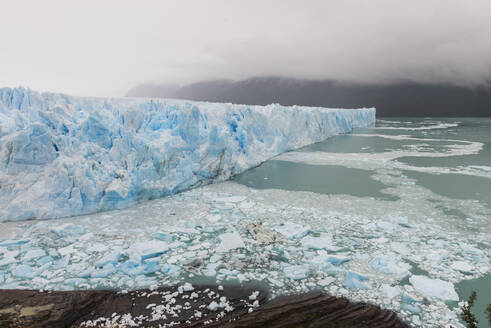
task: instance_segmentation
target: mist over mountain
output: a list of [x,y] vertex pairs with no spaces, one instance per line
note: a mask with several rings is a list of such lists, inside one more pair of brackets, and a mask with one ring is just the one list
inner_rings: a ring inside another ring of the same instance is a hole
[[283,105],[296,105],[351,108],[356,107],[369,107],[373,106],[377,108],[377,117],[491,117],[491,87],[470,88],[448,85],[427,84],[410,82],[385,85],[353,84],[343,84],[328,80],[319,81],[277,77],[257,77],[240,81],[220,80],[195,83],[182,86],[172,85],[144,84],[135,87],[128,91],[127,96],[136,97],[161,97],[220,102],[228,102],[255,105],[263,105],[273,103],[279,103]]

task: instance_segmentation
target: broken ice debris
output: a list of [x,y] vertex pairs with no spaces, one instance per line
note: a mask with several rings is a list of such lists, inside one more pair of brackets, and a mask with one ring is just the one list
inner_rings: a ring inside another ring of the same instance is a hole
[[399,287],[395,286],[391,286],[386,284],[382,284],[379,289],[382,294],[387,302],[388,303],[393,299],[401,294]]
[[170,234],[171,233],[163,232],[157,232],[153,234],[153,238],[168,242],[171,242],[175,240],[175,236]]
[[302,225],[290,222],[286,222],[285,224],[281,226],[276,228],[275,230],[282,234],[285,237],[290,239],[295,238],[301,238],[307,235],[310,231],[310,227],[308,226],[302,226]]
[[290,266],[285,266],[283,269],[284,275],[289,278],[295,280],[299,280],[307,278],[310,272],[310,267],[307,265],[292,265]]
[[101,267],[105,266],[105,265],[110,263],[114,265],[118,263],[120,259],[121,255],[121,252],[118,250],[116,250],[109,253],[104,256],[99,260],[96,262],[95,263],[96,266]]
[[356,289],[354,288],[363,289],[367,289],[370,287],[363,282],[369,279],[368,278],[358,273],[350,271],[347,275],[344,282],[344,285],[349,288]]
[[331,277],[327,277],[323,279],[318,281],[318,285],[322,286],[326,286],[330,284],[336,280],[335,278]]
[[163,264],[161,267],[161,272],[168,276],[175,277],[179,276],[181,269],[179,266],[171,264]]
[[270,244],[275,242],[279,240],[278,235],[270,230],[266,228],[263,227],[261,222],[257,220],[257,222],[246,224],[246,228],[248,231],[257,242],[261,245]]
[[225,233],[219,236],[220,243],[216,249],[217,252],[227,252],[233,249],[241,248],[245,248],[245,245],[241,237],[237,232],[232,232],[234,233]]
[[391,257],[376,257],[370,262],[370,266],[375,270],[383,274],[390,275],[400,278],[410,275],[409,271],[412,267],[410,265],[402,261],[398,261]]
[[108,276],[116,271],[116,270],[113,264],[110,263],[101,268],[97,268],[91,272],[91,277],[94,278],[103,278]]
[[21,239],[8,239],[10,240],[5,240],[0,242],[0,247],[4,247],[21,245],[29,242],[29,240]]
[[59,236],[62,237],[66,237],[66,236],[83,234],[85,231],[83,227],[68,223],[69,224],[64,224],[56,227],[52,227],[51,230]]
[[396,252],[402,255],[409,255],[410,253],[410,249],[409,249],[407,244],[399,242],[391,242],[390,245],[391,248]]
[[329,255],[325,257],[325,260],[333,265],[338,266],[351,260],[350,259],[350,258],[346,256],[338,255]]
[[167,251],[169,247],[167,243],[162,241],[149,241],[147,242],[140,242],[133,245],[128,251],[131,260],[138,262],[142,261],[146,259],[159,256]]
[[337,267],[351,260],[348,257],[344,256],[322,255],[318,255],[313,258],[310,263],[316,266],[320,269],[330,274],[334,274],[335,275],[339,273],[343,272],[343,270]]
[[15,266],[13,270],[12,271],[12,275],[22,278],[32,278],[38,275],[40,273],[32,267],[24,264],[20,264],[20,265]]
[[216,311],[218,308],[218,303],[214,301],[213,301],[206,307],[211,311]]
[[376,223],[376,229],[380,231],[392,232],[393,230],[397,229],[397,225],[394,224],[389,222],[388,222],[381,221]]
[[412,304],[404,303],[401,304],[401,309],[406,310],[414,314],[419,314],[421,311],[420,307],[416,305]]
[[454,286],[452,283],[438,279],[432,279],[425,276],[418,275],[414,275],[409,278],[410,283],[412,284],[416,291],[428,297],[434,297],[439,298],[443,300],[451,300],[458,301],[459,297],[455,291]]
[[38,248],[39,249],[32,249],[27,251],[22,258],[22,261],[26,262],[27,261],[45,256],[46,254],[47,253],[43,250]]
[[471,273],[474,271],[474,267],[468,263],[463,261],[456,261],[452,263],[451,268],[455,270],[457,270],[464,273]]
[[230,196],[226,197],[218,197],[214,199],[215,202],[234,203],[238,203],[243,201],[247,199],[247,197],[245,196]]
[[316,249],[324,249],[335,252],[340,250],[341,248],[337,247],[332,244],[332,239],[328,237],[319,237],[305,236],[301,241],[302,246],[307,248]]

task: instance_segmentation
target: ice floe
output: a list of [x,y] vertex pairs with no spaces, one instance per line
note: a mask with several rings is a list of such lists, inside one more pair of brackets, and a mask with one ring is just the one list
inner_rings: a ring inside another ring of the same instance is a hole
[[445,300],[449,300],[458,301],[459,297],[455,291],[453,284],[447,281],[444,281],[440,279],[432,279],[425,276],[414,275],[409,278],[410,283],[414,286],[415,290],[419,292],[428,297],[434,297],[439,298]]

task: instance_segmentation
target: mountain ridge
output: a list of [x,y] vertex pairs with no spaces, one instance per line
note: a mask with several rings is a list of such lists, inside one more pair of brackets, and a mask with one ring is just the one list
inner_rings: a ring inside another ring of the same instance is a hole
[[410,82],[400,82],[386,85],[378,84],[353,84],[341,83],[331,80],[311,80],[269,76],[267,77],[256,77],[239,81],[229,80],[214,80],[193,83],[181,86],[169,84],[141,84],[128,91],[127,96],[136,97],[154,97],[186,99],[200,101],[227,102],[255,105],[263,105],[273,103],[279,103],[283,105],[293,105],[316,106],[332,108],[346,108],[377,107],[377,117],[423,117],[427,116],[440,117],[491,117],[491,87],[485,86],[474,88],[460,86],[429,84]]

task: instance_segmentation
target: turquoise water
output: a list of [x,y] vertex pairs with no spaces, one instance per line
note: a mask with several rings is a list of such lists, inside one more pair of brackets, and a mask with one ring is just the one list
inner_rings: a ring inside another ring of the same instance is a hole
[[[325,194],[348,194],[361,197],[375,197],[379,199],[393,200],[398,198],[381,192],[385,185],[370,178],[370,173],[364,170],[358,169],[352,169],[341,166],[333,165],[310,165],[306,164],[281,161],[269,161],[253,170],[249,170],[234,178],[235,181],[256,189],[274,188],[287,190],[300,191],[310,191]],[[351,188],[354,184],[358,188]]]

